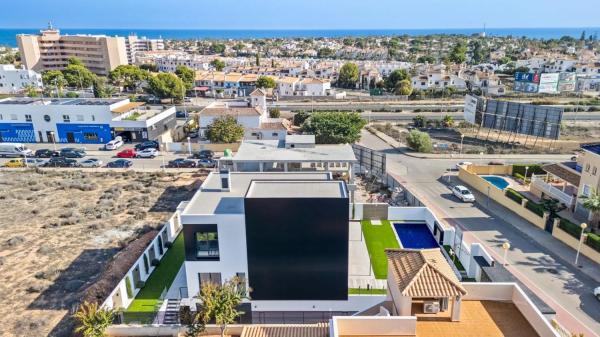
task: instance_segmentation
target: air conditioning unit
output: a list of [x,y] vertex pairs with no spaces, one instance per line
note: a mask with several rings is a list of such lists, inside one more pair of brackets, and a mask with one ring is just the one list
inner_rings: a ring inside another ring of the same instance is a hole
[[427,301],[429,302],[424,302],[424,307],[423,309],[424,313],[435,314],[435,313],[439,313],[440,309],[440,305],[439,301]]

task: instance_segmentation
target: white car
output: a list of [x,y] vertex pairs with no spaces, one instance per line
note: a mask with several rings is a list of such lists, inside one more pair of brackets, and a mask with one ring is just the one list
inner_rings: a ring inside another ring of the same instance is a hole
[[136,157],[141,158],[154,158],[159,155],[159,151],[153,148],[148,148],[138,151],[136,151]]
[[115,150],[119,148],[124,145],[124,142],[123,142],[121,137],[116,137],[116,138],[112,140],[105,144],[105,146],[104,146],[106,150]]
[[100,167],[104,164],[103,163],[101,160],[94,158],[91,158],[80,161],[80,163],[81,167],[88,168],[95,168]]
[[594,295],[600,302],[600,287],[596,287],[594,290]]
[[40,167],[44,165],[44,164],[48,161],[43,159],[37,158],[27,158],[26,161],[27,166],[30,167]]
[[460,167],[464,166],[468,166],[473,164],[472,162],[464,161],[462,162],[460,162],[455,165],[455,167],[457,170],[461,168]]
[[452,190],[453,194],[462,201],[465,202],[475,202],[475,198],[474,196],[469,189],[464,186],[460,185],[458,185],[452,188]]

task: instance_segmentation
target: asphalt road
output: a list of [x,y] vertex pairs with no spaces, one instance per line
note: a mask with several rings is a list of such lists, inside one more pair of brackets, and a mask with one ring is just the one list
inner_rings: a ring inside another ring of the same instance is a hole
[[[449,115],[453,117],[455,121],[459,121],[464,120],[462,112],[421,112],[417,113],[403,112],[393,113],[395,112],[372,112],[366,111],[361,113],[362,117],[370,121],[412,121],[413,118],[418,115],[422,115],[427,118],[432,119],[441,119],[444,115]],[[600,120],[600,112],[587,113],[589,112],[581,113],[568,112],[563,114],[563,120],[570,121],[593,121]]]
[[[557,320],[573,332],[584,332],[586,337],[597,336],[600,331],[600,302],[593,295],[593,289],[600,285],[600,267],[588,259],[584,259],[583,270],[573,266],[575,251],[555,239],[548,233],[528,223],[517,215],[490,201],[483,195],[476,193],[477,204],[467,204],[460,202],[452,195],[447,182],[447,169],[453,167],[457,160],[437,159],[420,159],[404,155],[393,149],[374,135],[367,132],[363,134],[362,144],[388,153],[387,165],[388,171],[394,175],[438,216],[440,220],[463,230],[465,241],[478,242],[484,245],[497,261],[502,261],[502,243],[507,240],[512,244],[507,257],[509,264],[506,268],[557,311]],[[531,162],[529,158],[508,160],[508,162]],[[452,176],[450,185],[458,184],[458,177]],[[547,161],[555,159],[551,155]],[[470,160],[476,163],[480,160]]]

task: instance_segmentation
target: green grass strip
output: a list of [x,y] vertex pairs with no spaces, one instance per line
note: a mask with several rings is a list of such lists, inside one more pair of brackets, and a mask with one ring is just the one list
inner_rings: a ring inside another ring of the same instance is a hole
[[388,220],[382,220],[380,225],[372,225],[370,220],[363,220],[361,223],[363,234],[365,239],[371,262],[373,271],[377,279],[387,279],[387,258],[385,254],[385,248],[398,248],[400,247],[391,224]]

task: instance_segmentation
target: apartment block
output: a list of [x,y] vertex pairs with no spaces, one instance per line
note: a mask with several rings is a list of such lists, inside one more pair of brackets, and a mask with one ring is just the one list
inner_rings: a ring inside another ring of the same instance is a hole
[[75,57],[81,60],[89,70],[99,75],[105,75],[118,66],[128,63],[127,51],[125,37],[111,37],[104,35],[61,35],[59,30],[50,26],[36,35],[22,34],[17,35],[17,41],[22,60],[26,68],[39,72],[50,70],[61,70],[67,66],[69,58]]
[[164,43],[163,39],[149,39],[146,37],[139,37],[136,35],[129,35],[126,40],[126,47],[127,57],[129,64],[136,64],[136,54],[144,52],[150,52],[164,50]]
[[22,92],[26,87],[31,86],[36,89],[42,89],[42,79],[41,74],[31,70],[15,68],[13,65],[0,65],[0,94],[8,94]]

